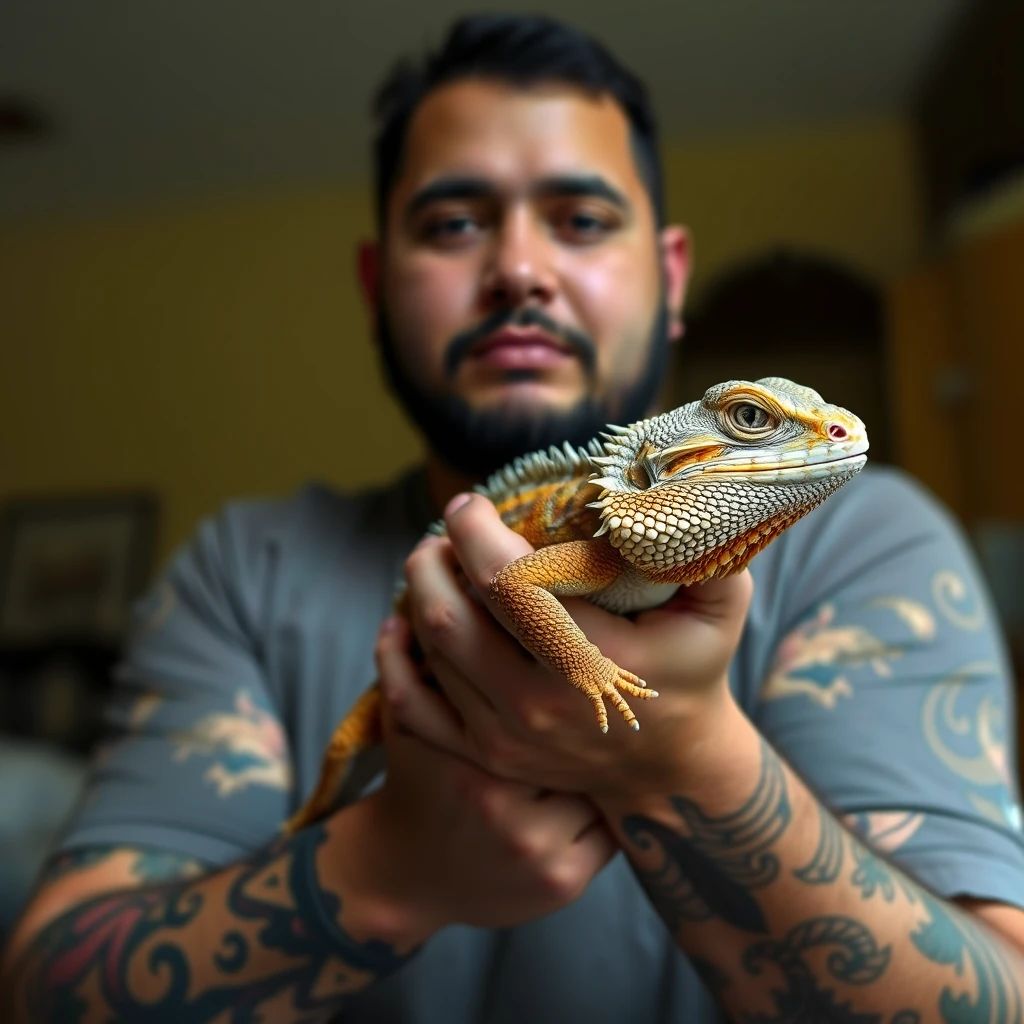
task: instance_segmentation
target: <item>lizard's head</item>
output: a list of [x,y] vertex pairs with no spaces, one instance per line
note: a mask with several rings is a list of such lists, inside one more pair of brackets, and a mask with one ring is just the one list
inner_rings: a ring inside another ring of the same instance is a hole
[[632,563],[661,570],[711,553],[734,569],[795,520],[810,511],[863,468],[869,443],[863,422],[851,412],[825,402],[817,392],[782,378],[765,378],[755,382],[731,381],[711,387],[701,400],[604,435],[604,454],[590,457],[601,468],[592,474],[591,483],[603,490],[592,506],[600,510],[602,523],[597,535],[608,533],[610,542]]

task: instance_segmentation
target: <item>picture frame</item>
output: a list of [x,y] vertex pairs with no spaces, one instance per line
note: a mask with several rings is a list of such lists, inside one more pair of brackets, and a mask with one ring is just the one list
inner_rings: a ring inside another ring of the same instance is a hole
[[119,644],[125,633],[132,604],[147,583],[153,564],[158,508],[155,494],[140,490],[111,493],[50,495],[9,499],[0,506],[0,648],[35,648],[70,644],[107,646]]

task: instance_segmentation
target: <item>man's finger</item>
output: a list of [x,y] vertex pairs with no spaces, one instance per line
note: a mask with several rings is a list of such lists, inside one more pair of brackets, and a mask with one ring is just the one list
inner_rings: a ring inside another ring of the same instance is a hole
[[479,495],[471,495],[460,503],[455,499],[449,504],[445,519],[447,531],[463,569],[479,594],[485,597],[489,595],[491,582],[498,571],[510,562],[535,550],[528,541],[505,525],[491,502]]
[[546,790],[536,796],[536,803],[551,812],[553,820],[557,823],[558,831],[561,841],[574,842],[580,839],[594,827],[603,824],[603,819],[593,804],[587,799],[569,794]]
[[737,604],[742,605],[748,604],[753,592],[753,579],[749,571],[745,569],[741,572],[721,579],[713,579],[681,588],[666,605],[666,610],[683,609],[710,617],[717,618],[729,615]]
[[479,666],[497,655],[493,648],[494,640],[499,634],[491,615],[466,593],[463,581],[458,572],[458,560],[452,544],[446,543],[421,547],[406,562],[406,576],[408,581],[407,604],[414,631],[431,663],[443,657],[455,664]]
[[501,629],[489,612],[467,597],[456,574],[456,556],[452,546],[446,543],[421,547],[407,562],[406,572],[409,583],[408,606],[415,630],[440,685],[463,718],[469,730],[481,734],[481,727],[500,710],[505,710],[500,686],[496,685],[486,691],[476,684],[482,666],[495,666],[492,682],[499,683],[502,665],[522,666],[521,648],[516,640]]
[[752,597],[753,589],[752,577],[747,569],[740,573],[722,579],[712,580],[682,588],[663,606],[637,616],[637,622],[660,626],[668,630],[678,629],[678,617],[681,613],[711,624],[733,624],[741,628]]
[[742,634],[752,594],[750,574],[745,571],[734,576],[689,587],[661,608],[642,613],[635,620],[638,636],[643,636],[640,663],[634,671],[644,672],[648,681],[673,677],[678,664],[687,664],[692,680],[700,679],[713,670],[717,675],[721,665],[728,663]]
[[585,830],[573,845],[572,856],[578,859],[578,869],[584,877],[592,878],[607,865],[620,848],[604,821]]
[[436,746],[464,757],[466,747],[461,722],[445,698],[429,689],[422,679],[418,668],[408,653],[412,630],[403,618],[395,616],[385,622],[378,635],[375,655],[382,693],[395,723],[401,728]]

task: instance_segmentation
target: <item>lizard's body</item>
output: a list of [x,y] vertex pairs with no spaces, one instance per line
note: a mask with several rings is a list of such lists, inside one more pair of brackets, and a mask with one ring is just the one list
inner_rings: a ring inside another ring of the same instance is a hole
[[[636,612],[663,604],[679,587],[741,571],[759,550],[854,476],[866,462],[867,439],[863,423],[852,413],[824,402],[818,393],[778,377],[755,382],[733,381],[710,388],[702,400],[626,427],[617,427],[580,449],[553,449],[520,458],[476,489],[492,501],[504,523],[529,541],[536,551],[505,566],[495,577],[490,591],[525,647],[589,696],[602,730],[607,730],[606,698],[634,729],[639,726],[622,693],[644,699],[657,695],[644,682],[604,657],[573,621],[558,598],[578,595],[617,613]],[[376,684],[367,691],[332,736],[315,793],[285,827],[291,832],[328,814],[352,755],[380,740],[380,691]],[[445,533],[440,522],[430,532]]]

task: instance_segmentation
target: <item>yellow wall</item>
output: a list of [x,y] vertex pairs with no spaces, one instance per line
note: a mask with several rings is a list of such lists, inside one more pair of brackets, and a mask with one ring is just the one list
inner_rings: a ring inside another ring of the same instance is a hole
[[[343,187],[114,216],[0,233],[0,498],[15,493],[151,484],[163,498],[162,558],[205,515],[231,496],[285,491],[314,476],[353,486],[386,478],[417,456],[416,439],[381,386],[364,314],[354,285],[353,244],[371,225],[365,188]],[[669,211],[691,224],[696,240],[698,284],[731,261],[780,242],[798,243],[842,256],[881,280],[912,265],[921,244],[919,191],[909,126],[901,120],[885,120],[782,135],[667,148]]]
[[882,281],[914,263],[920,254],[924,230],[922,190],[910,121],[891,118],[671,148],[666,153],[669,214],[691,226],[696,257],[695,289],[733,261],[783,242],[805,247],[844,259],[871,277]]

